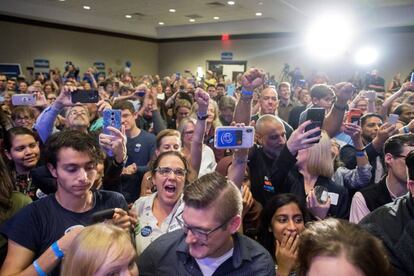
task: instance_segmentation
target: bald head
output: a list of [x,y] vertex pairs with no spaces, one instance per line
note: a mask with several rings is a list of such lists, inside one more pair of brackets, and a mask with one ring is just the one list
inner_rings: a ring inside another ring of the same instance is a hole
[[261,116],[258,120],[257,120],[255,128],[256,128],[256,132],[261,133],[259,134],[264,134],[265,130],[269,128],[269,126],[281,128],[285,129],[283,123],[279,117],[269,114]]
[[260,111],[261,115],[270,114],[275,115],[279,102],[278,100],[278,96],[276,91],[274,88],[268,87],[261,92],[260,101],[259,99],[260,105]]

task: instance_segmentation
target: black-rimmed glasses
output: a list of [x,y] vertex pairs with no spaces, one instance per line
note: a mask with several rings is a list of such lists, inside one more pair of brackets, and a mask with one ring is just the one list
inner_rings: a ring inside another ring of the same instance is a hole
[[172,172],[178,177],[183,177],[186,175],[187,171],[187,170],[179,168],[175,169],[168,167],[159,167],[154,170],[163,176],[166,177],[168,177]]
[[226,225],[230,220],[227,220],[223,223],[215,228],[208,231],[195,227],[190,226],[188,225],[181,219],[177,216],[177,218],[176,218],[179,224],[182,228],[185,234],[188,234],[188,231],[191,231],[194,236],[204,242],[205,242],[208,240],[208,236],[219,229]]

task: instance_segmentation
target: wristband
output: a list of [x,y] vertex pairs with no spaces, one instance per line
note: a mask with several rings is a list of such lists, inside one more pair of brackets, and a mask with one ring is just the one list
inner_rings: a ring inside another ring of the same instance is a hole
[[357,150],[356,153],[356,157],[364,157],[365,155],[365,150],[359,150],[361,151]]
[[403,129],[404,134],[406,134],[410,133],[410,131],[408,127],[409,126],[404,126]]
[[36,271],[39,276],[47,276],[47,275],[42,269],[38,263],[36,259],[33,263],[33,265]]
[[60,260],[64,257],[64,253],[59,247],[57,243],[57,241],[55,242],[51,245],[51,247],[56,257]]
[[206,113],[203,114],[197,113],[197,116],[198,120],[206,120],[208,118],[208,114]]
[[244,96],[248,96],[249,97],[253,96],[253,93],[255,92],[246,90],[243,88],[242,87],[241,94]]

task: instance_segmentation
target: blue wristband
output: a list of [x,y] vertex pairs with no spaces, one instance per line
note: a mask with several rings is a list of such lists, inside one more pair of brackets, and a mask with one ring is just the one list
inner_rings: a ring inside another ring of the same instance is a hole
[[254,92],[252,91],[244,90],[246,89],[242,88],[241,93],[242,95],[247,96],[252,96]]
[[356,157],[364,157],[365,155],[365,150],[361,151],[356,151]]
[[55,255],[59,260],[63,258],[64,257],[64,253],[59,247],[57,243],[58,242],[54,242],[51,246],[52,249]]
[[47,275],[42,269],[38,263],[36,259],[33,263],[33,265],[36,271],[39,276],[47,276]]

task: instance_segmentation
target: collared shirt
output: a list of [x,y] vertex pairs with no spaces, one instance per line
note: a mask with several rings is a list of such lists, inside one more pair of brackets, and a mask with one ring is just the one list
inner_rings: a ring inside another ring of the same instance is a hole
[[291,111],[294,107],[298,106],[296,102],[293,102],[292,100],[288,100],[290,101],[286,104],[284,104],[281,100],[278,107],[278,116],[284,120],[284,121],[288,121],[289,120],[289,116]]
[[[178,275],[182,276],[197,275],[203,275],[195,259],[189,253],[189,248],[185,240],[186,236],[182,230],[178,230],[165,234],[152,243],[141,255],[139,259],[139,270],[141,276],[152,275]],[[253,275],[270,276],[275,276],[275,268],[273,260],[268,251],[255,241],[243,235],[237,233],[233,235],[234,247],[232,256],[219,266],[212,275],[214,276],[219,275],[249,276]]]
[[137,200],[134,204],[132,208],[135,213],[136,211],[138,222],[134,230],[135,234],[136,244],[136,249],[139,256],[145,249],[151,243],[160,236],[164,234],[181,228],[177,220],[177,217],[181,216],[184,207],[184,203],[182,197],[178,200],[173,209],[167,217],[162,222],[158,222],[152,211],[153,206],[157,193],[155,193],[148,196],[142,197]]

